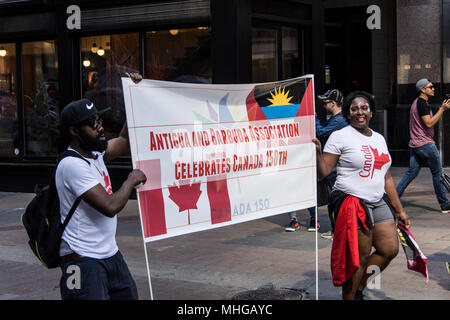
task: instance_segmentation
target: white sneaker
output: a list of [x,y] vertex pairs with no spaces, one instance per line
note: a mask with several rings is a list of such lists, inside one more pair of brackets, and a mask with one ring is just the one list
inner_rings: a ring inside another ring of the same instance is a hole
[[441,208],[441,213],[445,214],[450,213],[450,205],[448,205],[448,206],[442,209]]
[[333,235],[331,231],[328,231],[328,232],[320,234],[320,237],[326,239],[331,240],[333,239]]

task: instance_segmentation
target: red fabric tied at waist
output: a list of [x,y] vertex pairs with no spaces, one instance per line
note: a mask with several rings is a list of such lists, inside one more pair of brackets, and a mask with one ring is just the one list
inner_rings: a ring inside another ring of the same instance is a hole
[[335,227],[331,253],[331,269],[334,286],[342,286],[344,282],[351,278],[358,269],[359,265],[358,233],[357,224],[357,217],[359,218],[363,226],[368,230],[367,226],[365,225],[366,219],[366,213],[358,198],[350,195],[344,200],[340,208]]

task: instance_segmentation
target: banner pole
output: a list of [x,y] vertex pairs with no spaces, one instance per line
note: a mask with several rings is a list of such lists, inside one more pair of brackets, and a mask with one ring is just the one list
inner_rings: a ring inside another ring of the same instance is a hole
[[153,292],[152,288],[151,277],[149,265],[148,259],[147,248],[147,243],[146,243],[144,238],[143,237],[143,241],[145,256],[147,271],[149,285],[150,297],[151,300],[154,300]]
[[[147,249],[147,245],[145,241],[144,229],[143,226],[142,215],[140,211],[140,206],[138,205],[139,214],[141,225],[142,238],[143,242],[145,257],[147,272],[148,279],[149,285],[150,296],[150,300],[154,300],[153,292],[152,287],[150,270],[149,265]],[[136,193],[138,204],[140,203],[139,200],[139,193],[136,189]]]
[[315,220],[316,224],[315,241],[315,246],[316,264],[316,300],[318,300],[318,283],[319,279],[318,274],[318,230],[317,226],[318,218],[318,207],[316,203],[315,210]]
[[[318,284],[319,280],[318,271],[318,230],[317,226],[318,222],[318,191],[317,189],[318,183],[316,182],[315,187],[316,202],[315,211],[315,224],[316,222],[315,229],[315,254],[316,282],[316,300],[318,300]],[[311,77],[313,94],[314,116],[315,114],[314,119],[316,117],[315,98],[314,73]],[[315,163],[313,164],[315,165],[317,164],[316,153],[316,148],[314,143],[313,146],[313,159]],[[313,125],[314,131],[314,137],[316,137],[316,129],[315,125]],[[317,177],[317,173],[316,175],[316,180],[317,182],[318,181]]]

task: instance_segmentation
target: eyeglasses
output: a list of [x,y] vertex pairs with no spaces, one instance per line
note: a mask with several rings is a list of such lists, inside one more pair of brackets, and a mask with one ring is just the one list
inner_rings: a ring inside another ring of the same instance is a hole
[[99,128],[102,124],[103,123],[101,118],[97,119],[88,120],[85,122],[83,124],[90,126],[91,128],[95,130]]
[[435,89],[433,85],[431,85],[426,87],[425,88],[425,89],[429,89],[434,90]]
[[351,105],[350,107],[350,111],[351,113],[355,113],[359,110],[363,112],[369,112],[370,110],[370,106],[368,104],[365,104],[361,105]]

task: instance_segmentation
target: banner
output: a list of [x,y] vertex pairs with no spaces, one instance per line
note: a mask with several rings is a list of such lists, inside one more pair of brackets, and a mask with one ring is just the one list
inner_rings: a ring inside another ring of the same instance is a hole
[[314,78],[310,75],[275,83],[230,85],[192,84],[147,80],[135,84],[128,78],[122,78],[124,96],[133,168],[138,168],[146,174],[147,182],[137,192],[145,242],[228,225],[315,206],[316,202],[316,171],[315,146],[311,141],[315,134]]

